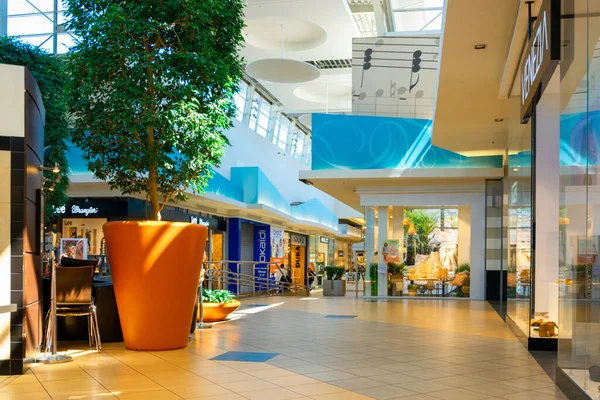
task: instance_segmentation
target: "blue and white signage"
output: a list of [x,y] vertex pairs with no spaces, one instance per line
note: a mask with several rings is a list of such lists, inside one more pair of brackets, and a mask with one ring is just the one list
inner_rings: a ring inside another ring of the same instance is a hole
[[268,263],[270,262],[271,254],[270,238],[271,228],[269,225],[254,225],[254,261],[261,262],[265,262],[265,264],[255,264],[255,276],[260,279],[257,283],[257,289],[261,288],[259,287],[260,282],[264,285],[269,276],[269,267]]

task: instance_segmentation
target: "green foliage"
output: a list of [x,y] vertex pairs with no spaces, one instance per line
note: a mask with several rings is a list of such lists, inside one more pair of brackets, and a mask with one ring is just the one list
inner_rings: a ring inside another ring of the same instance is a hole
[[157,219],[166,202],[187,199],[186,190],[203,191],[211,176],[211,167],[219,165],[229,140],[222,133],[231,127],[235,109],[233,97],[242,74],[243,61],[238,52],[243,42],[243,0],[149,0],[127,1],[65,0],[69,21],[66,26],[79,38],[67,65],[70,76],[69,96],[75,127],[72,140],[82,151],[89,168],[97,178],[107,181],[111,187],[125,194],[146,193],[151,205],[151,219]]
[[429,243],[429,237],[439,224],[439,215],[433,215],[423,210],[405,210],[405,216],[410,219],[414,226],[418,237],[418,242],[416,245],[416,250],[418,254],[429,254],[431,251],[431,247]]
[[345,268],[341,267],[331,266],[327,266],[324,268],[327,280],[340,280],[345,272]]
[[387,267],[388,265],[388,273],[392,274],[393,275],[403,275],[407,270],[406,264],[402,263],[388,262]]
[[407,287],[408,290],[411,291],[416,291],[418,289],[418,285],[414,284],[409,284]]
[[[63,62],[58,56],[51,55],[36,47],[12,37],[0,37],[0,63],[23,66],[27,67],[37,82],[42,96],[46,113],[44,136],[44,146],[51,146],[45,166],[53,167],[55,163],[59,164],[61,171],[60,181],[55,185],[54,191],[46,190],[46,222],[50,222],[54,216],[54,207],[60,207],[68,201],[67,192],[69,182],[68,175],[69,167],[66,153],[68,149],[67,140],[69,136],[69,128],[67,118],[67,105],[65,95],[65,86],[66,80]],[[49,180],[45,185],[48,189],[57,176],[51,172],[44,172],[44,176]]]
[[205,303],[225,303],[230,302],[236,299],[234,294],[227,290],[218,290],[202,289],[202,301]]
[[465,272],[470,273],[470,264],[468,263],[463,263],[465,264],[461,264],[457,269],[456,273]]
[[376,263],[372,263],[369,267],[369,278],[371,282],[371,296],[377,296],[378,294],[378,264]]

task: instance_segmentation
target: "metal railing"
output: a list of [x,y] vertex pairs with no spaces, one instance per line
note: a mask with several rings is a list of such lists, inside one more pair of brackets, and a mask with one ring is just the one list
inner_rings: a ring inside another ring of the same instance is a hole
[[[254,296],[261,295],[271,296],[271,295],[294,294],[300,294],[304,295],[308,294],[308,290],[307,286],[279,280],[275,280],[270,277],[270,266],[275,265],[282,274],[286,274],[276,262],[236,261],[224,260],[219,262],[211,261],[203,262],[203,267],[205,271],[204,279],[209,289],[235,287],[235,291],[238,297],[248,295]],[[239,272],[242,266],[251,266],[251,274]],[[235,267],[235,271],[230,270],[232,265]],[[257,270],[262,273],[257,276]]]

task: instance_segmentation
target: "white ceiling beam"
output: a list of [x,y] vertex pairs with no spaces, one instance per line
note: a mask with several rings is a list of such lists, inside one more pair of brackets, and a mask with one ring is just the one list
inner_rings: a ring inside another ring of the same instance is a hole
[[373,0],[373,11],[375,16],[375,20],[377,32],[377,36],[385,36],[387,29],[386,31],[385,16],[385,12],[381,0]]

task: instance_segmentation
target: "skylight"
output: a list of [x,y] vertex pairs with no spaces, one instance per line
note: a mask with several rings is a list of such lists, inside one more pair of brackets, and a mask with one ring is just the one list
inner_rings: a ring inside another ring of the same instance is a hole
[[393,17],[394,31],[399,32],[422,32],[441,31],[442,25],[444,0],[389,0],[390,13]]

